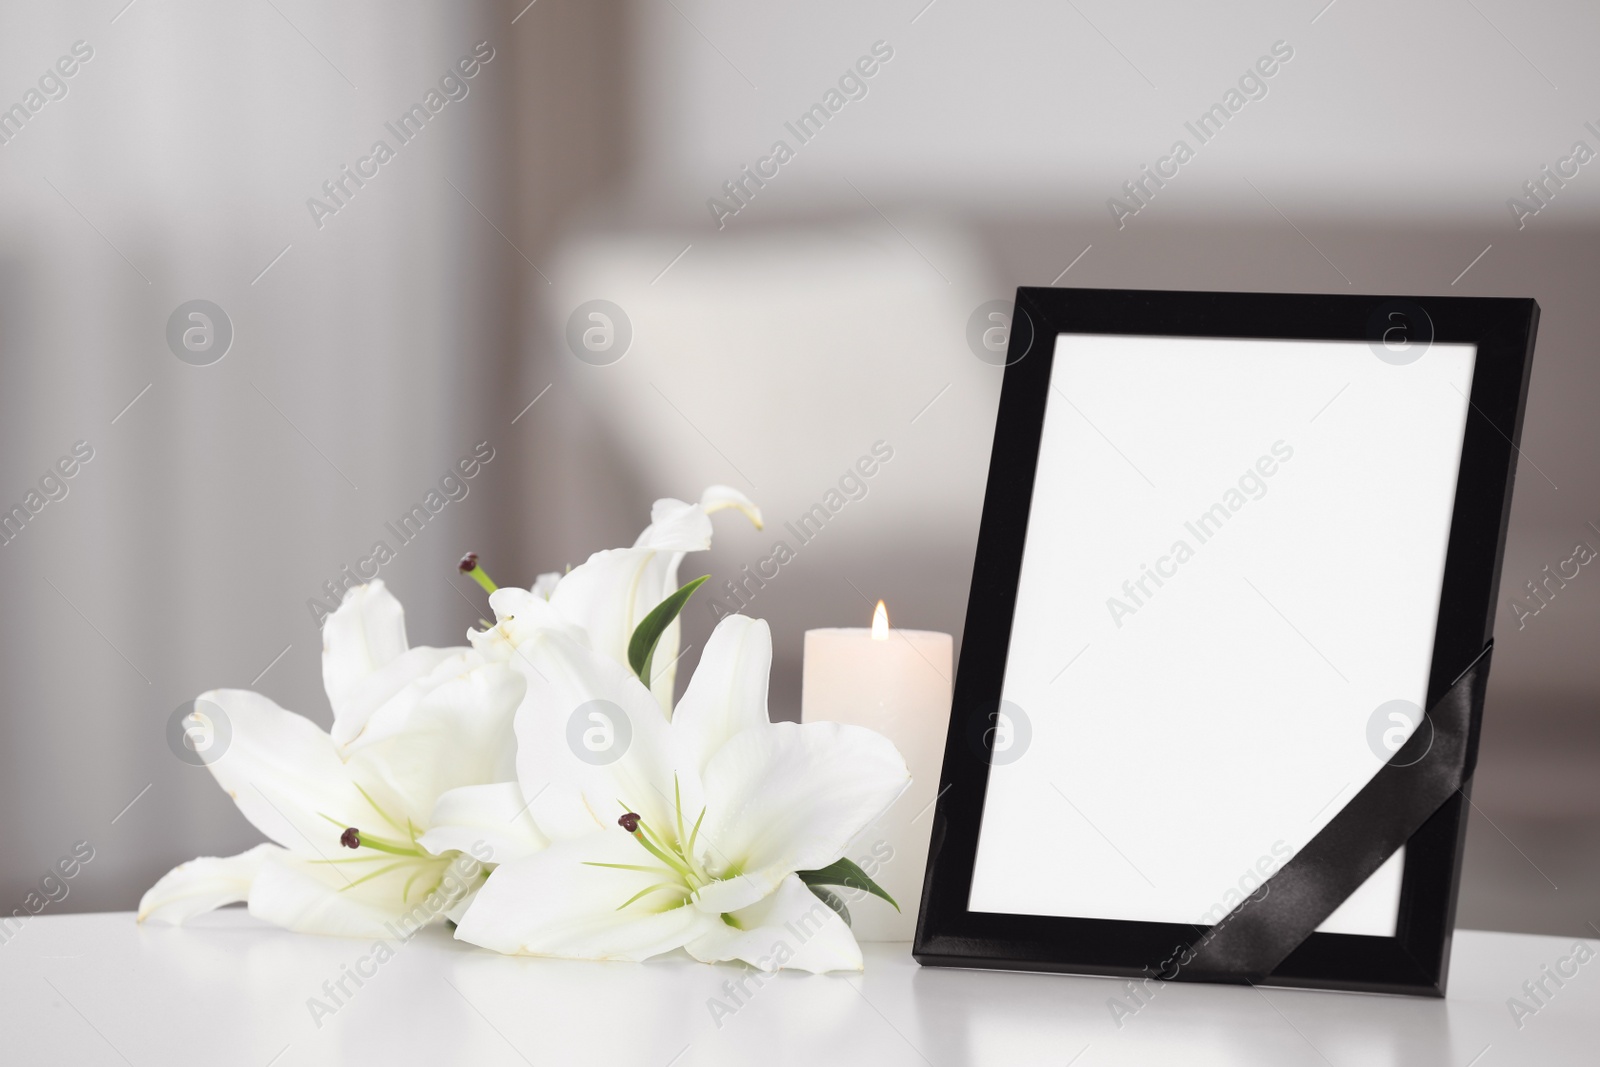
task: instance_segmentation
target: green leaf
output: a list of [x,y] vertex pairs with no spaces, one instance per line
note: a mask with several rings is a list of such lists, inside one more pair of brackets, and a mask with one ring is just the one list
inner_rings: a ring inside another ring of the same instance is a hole
[[666,598],[646,615],[635,629],[629,641],[628,654],[629,666],[647,687],[651,684],[651,672],[653,655],[661,637],[667,628],[677,617],[691,596],[710,576],[706,575],[687,583]]
[[899,910],[899,906],[889,894],[872,880],[858,865],[846,858],[841,858],[823,869],[795,872],[815,892],[818,885],[837,885],[864,891],[881,898]]
[[833,892],[820,886],[813,885],[809,887],[812,893],[837,913],[847,926],[852,925],[851,916],[843,899]]

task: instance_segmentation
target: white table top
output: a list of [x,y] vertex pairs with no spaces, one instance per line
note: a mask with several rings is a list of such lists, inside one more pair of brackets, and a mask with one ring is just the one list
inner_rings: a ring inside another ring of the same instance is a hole
[[[337,1007],[321,988],[372,953],[371,943],[291,934],[261,924],[235,908],[180,927],[138,927],[128,913],[33,918],[0,947],[0,1046],[8,1063],[177,1065],[443,1064],[597,1064],[650,1067],[767,1063],[968,1064],[1228,1064],[1492,1067],[1600,1062],[1600,959],[1586,962],[1533,1013],[1515,1024],[1506,1001],[1574,950],[1575,939],[1460,931],[1456,938],[1448,1000],[1178,984],[1161,986],[1151,1003],[1117,1027],[1106,1001],[1124,990],[1117,980],[919,968],[905,944],[866,944],[866,974],[822,976],[783,973],[736,1002],[722,988],[744,972],[669,958],[641,965],[501,957],[451,940],[445,928],[433,928],[360,969],[372,974]],[[315,995],[335,1011],[315,1021],[306,1001]],[[737,1010],[713,1020],[711,999]]]

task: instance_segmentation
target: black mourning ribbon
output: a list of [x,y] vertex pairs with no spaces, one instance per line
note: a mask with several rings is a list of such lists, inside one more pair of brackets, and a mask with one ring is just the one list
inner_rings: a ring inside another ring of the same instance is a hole
[[1476,762],[1480,719],[1493,641],[1433,705],[1405,744],[1313,839],[1264,883],[1263,890],[1240,904],[1196,943],[1192,960],[1184,969],[1196,976],[1243,977],[1252,981],[1263,980],[1387,860],[1470,778]]

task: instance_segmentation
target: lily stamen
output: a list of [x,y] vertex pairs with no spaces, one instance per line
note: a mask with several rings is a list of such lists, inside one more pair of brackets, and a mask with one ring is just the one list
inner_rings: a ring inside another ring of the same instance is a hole
[[458,570],[462,573],[470,576],[488,593],[493,593],[499,588],[490,578],[478,562],[478,555],[474,552],[467,552],[458,563]]
[[695,882],[694,872],[681,856],[674,854],[677,850],[664,843],[659,844],[652,840],[653,835],[648,825],[635,814],[633,820],[638,828],[632,831],[634,837],[649,853],[657,858],[693,886]]
[[[618,825],[633,836],[641,846],[681,880],[681,885],[661,883],[637,894],[619,906],[618,911],[650,892],[670,884],[691,896],[700,888],[716,880],[693,855],[694,842],[705,814],[702,810],[686,843],[684,839],[680,792],[676,789],[674,818],[679,836],[674,840],[668,840],[658,832],[636,812],[627,809],[617,820]],[[650,869],[594,862],[596,866],[645,871]]]
[[394,855],[422,858],[433,858],[416,846],[414,841],[409,843],[391,840],[365,833],[354,827],[346,827],[339,837],[339,845],[353,850],[365,848]]

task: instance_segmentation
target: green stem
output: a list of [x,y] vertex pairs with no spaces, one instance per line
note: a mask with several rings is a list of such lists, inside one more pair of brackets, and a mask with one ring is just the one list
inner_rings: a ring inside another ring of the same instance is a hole
[[366,874],[340,888],[340,892],[351,889],[372,879],[399,869],[405,865],[397,862]]
[[678,775],[674,772],[674,796],[677,839],[680,844],[687,840],[683,823],[681,803],[681,790]]
[[686,879],[691,879],[695,877],[693,871],[680,859],[675,857],[651,841],[646,835],[647,826],[642,818],[639,823],[640,830],[634,833],[635,838],[644,848]]
[[647,840],[640,833],[634,836],[646,850],[666,864],[675,872],[686,879],[693,877],[692,873],[687,866]]
[[640,891],[619,906],[615,910],[620,911],[652,892],[665,889],[689,895],[690,890],[681,884],[664,882],[652,885]]
[[685,853],[688,859],[695,867],[701,878],[708,883],[712,880],[696,858],[695,846],[700,828],[706,813],[706,808],[703,807],[695,822],[685,847]]
[[480,565],[476,565],[467,572],[487,593],[493,593],[499,588],[490,578]]
[[365,833],[360,833],[360,847],[387,853],[394,855],[418,858],[424,858],[426,854],[416,849],[407,847],[402,844],[371,836]]

